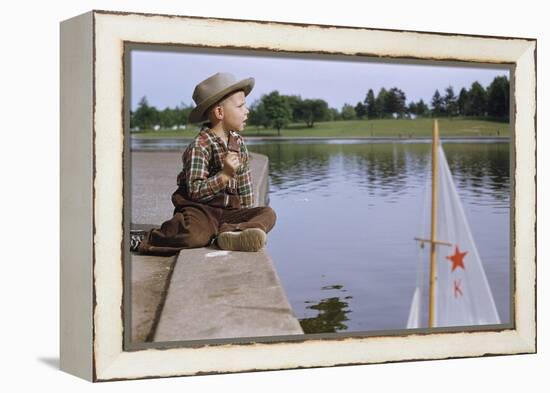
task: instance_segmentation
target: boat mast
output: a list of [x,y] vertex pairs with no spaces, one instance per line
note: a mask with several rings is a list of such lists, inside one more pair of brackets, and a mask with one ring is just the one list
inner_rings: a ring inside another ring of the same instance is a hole
[[437,277],[436,270],[436,247],[437,243],[436,236],[437,226],[436,228],[437,216],[437,188],[438,166],[437,158],[438,156],[439,134],[438,121],[436,118],[433,123],[432,142],[432,181],[431,226],[430,251],[430,277],[429,300],[429,326],[430,328],[434,327],[435,313],[435,290]]

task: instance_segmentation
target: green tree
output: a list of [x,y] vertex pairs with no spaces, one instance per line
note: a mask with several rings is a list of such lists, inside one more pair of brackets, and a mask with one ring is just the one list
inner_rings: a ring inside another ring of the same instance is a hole
[[172,109],[168,107],[163,110],[159,112],[159,122],[160,126],[164,129],[172,128],[174,126],[178,124],[178,114],[176,109]]
[[377,105],[376,98],[372,89],[369,89],[369,90],[365,99],[364,102],[366,104],[367,110],[367,117],[370,119],[374,119],[379,117],[379,113]]
[[289,96],[285,96],[291,110],[292,116],[292,120],[295,122],[301,122],[304,116],[303,113],[303,101],[301,97],[302,96],[294,95],[287,95]]
[[509,118],[509,90],[510,88],[508,78],[505,76],[497,76],[487,88],[487,112],[489,116],[504,118]]
[[154,107],[149,105],[146,97],[144,96],[139,100],[138,106],[136,110],[133,114],[133,119],[132,124],[142,130],[147,129],[152,129],[154,125],[158,124],[159,120],[159,115],[157,109]]
[[390,114],[385,111],[387,106],[386,104],[388,92],[385,88],[381,88],[378,93],[378,94],[376,98],[376,112],[378,113],[378,117],[388,117],[389,115]]
[[326,120],[329,116],[329,111],[327,102],[321,99],[307,99],[302,101],[301,112],[301,120],[306,122],[307,127],[312,128],[315,122]]
[[468,92],[465,88],[461,88],[458,98],[457,103],[458,108],[458,112],[461,116],[465,116],[466,114],[466,109],[469,105],[469,97]]
[[457,98],[455,94],[452,86],[448,86],[445,90],[445,95],[443,99],[444,109],[445,114],[448,116],[453,117],[451,116],[456,116],[458,112],[458,109]]
[[294,122],[307,122],[308,117],[309,115],[308,113],[309,109],[307,108],[308,104],[304,100],[300,99],[293,102],[293,106],[291,106],[292,116]]
[[432,108],[432,112],[434,116],[441,116],[444,112],[444,101],[440,94],[437,88],[432,98],[431,106]]
[[346,103],[346,104],[343,105],[341,112],[341,116],[343,120],[351,120],[356,119],[356,116],[355,109],[353,106]]
[[397,99],[397,112],[400,117],[404,116],[407,110],[406,100],[406,96],[405,92],[400,89],[394,87],[394,91]]
[[356,113],[357,118],[362,119],[367,116],[367,106],[362,103],[363,102],[358,102],[354,108]]
[[416,114],[419,116],[428,116],[429,114],[429,107],[427,106],[421,98],[416,104]]
[[487,94],[485,90],[481,84],[476,81],[472,85],[468,93],[469,100],[467,101],[466,112],[467,115],[476,116],[485,116],[487,109]]
[[274,91],[266,95],[262,96],[261,100],[264,107],[265,115],[269,125],[277,130],[279,137],[281,128],[285,127],[292,120],[292,113],[288,101],[285,96],[280,95],[278,91]]
[[262,100],[256,100],[250,107],[249,111],[248,122],[252,125],[261,126],[265,128],[269,127],[270,122],[266,114],[265,107]]
[[337,108],[331,108],[333,107],[329,108],[329,112],[330,120],[333,121],[341,120],[341,116],[340,113]]
[[389,89],[384,102],[384,113],[388,114],[393,116],[395,114],[399,117],[403,117],[406,111],[406,96],[404,92],[396,87]]

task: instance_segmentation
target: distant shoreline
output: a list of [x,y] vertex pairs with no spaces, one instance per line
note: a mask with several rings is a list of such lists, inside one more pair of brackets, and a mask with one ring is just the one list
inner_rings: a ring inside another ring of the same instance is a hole
[[[409,139],[417,141],[423,138],[431,138],[433,126],[433,118],[423,118],[414,120],[408,119],[350,120],[346,121],[318,122],[313,128],[309,128],[302,124],[290,124],[279,131],[272,129],[265,129],[252,126],[247,126],[243,133],[244,137],[250,140],[291,140],[295,141],[302,140],[324,140],[347,139],[376,141],[385,140],[392,141]],[[511,124],[494,121],[454,118],[452,119],[439,119],[440,137],[445,138],[472,138],[480,141],[485,137],[498,138],[508,138],[512,133]],[[161,129],[156,131],[146,130],[129,134],[134,139],[192,139],[198,134],[199,130],[196,125],[184,130],[175,130]]]
[[[394,143],[400,143],[423,144],[431,143],[431,137],[416,137],[410,138],[400,137],[245,137],[245,141],[250,146],[264,142],[292,142],[300,144],[307,143],[340,143],[344,144],[355,143],[373,144]],[[194,138],[175,137],[177,138],[131,138],[131,151],[155,151],[159,152],[180,151],[186,147]],[[479,136],[475,137],[469,136],[449,136],[439,138],[444,143],[506,143],[511,141],[511,138],[507,136]]]
[[[245,140],[251,140],[260,141],[264,140],[269,141],[282,141],[287,140],[291,141],[302,140],[318,140],[322,141],[329,140],[333,141],[342,140],[348,140],[383,141],[422,141],[426,140],[431,141],[431,137],[424,136],[400,137],[396,136],[364,137],[359,136],[325,137],[288,137],[248,136],[244,135]],[[495,140],[502,141],[509,140],[510,136],[441,136],[440,140],[471,140],[475,141],[482,140]]]
[[[248,136],[244,134],[244,140],[263,141],[296,141],[300,140],[309,141],[314,140],[324,141],[329,140],[333,141],[340,140],[346,140],[387,141],[416,141],[431,140],[431,137],[425,136],[397,137],[399,136],[379,136],[381,137],[371,136],[367,137],[363,136],[334,136],[330,137],[312,136],[308,137],[300,136],[293,137],[285,136]],[[470,136],[472,135],[458,136],[440,136],[440,140],[471,140],[475,141],[482,140],[492,140],[503,141],[510,140],[510,136]],[[183,136],[163,137],[136,136],[132,135],[130,140],[149,141],[178,140],[179,141],[190,141],[195,138]]]

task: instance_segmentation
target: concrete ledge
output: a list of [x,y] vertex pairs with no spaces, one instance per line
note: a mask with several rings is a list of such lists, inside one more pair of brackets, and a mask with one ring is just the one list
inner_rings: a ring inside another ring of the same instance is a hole
[[176,256],[164,257],[133,255],[132,262],[131,294],[132,302],[131,322],[132,326],[131,332],[132,342],[148,342],[153,340],[153,335],[164,304],[167,291],[170,280],[177,257]]
[[254,253],[222,251],[212,248],[202,248],[182,251],[178,258],[164,307],[156,331],[154,341],[172,341],[286,335],[304,333],[293,313],[271,261],[265,250]]

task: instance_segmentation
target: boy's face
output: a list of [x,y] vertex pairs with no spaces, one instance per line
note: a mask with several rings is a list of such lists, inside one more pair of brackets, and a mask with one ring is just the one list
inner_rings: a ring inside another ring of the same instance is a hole
[[223,114],[220,119],[225,129],[240,132],[243,130],[246,125],[246,121],[248,117],[249,111],[246,105],[245,96],[244,92],[238,91],[225,99],[220,105],[223,110]]

